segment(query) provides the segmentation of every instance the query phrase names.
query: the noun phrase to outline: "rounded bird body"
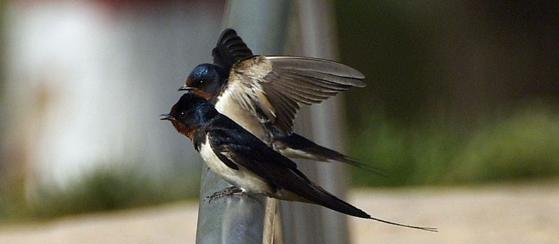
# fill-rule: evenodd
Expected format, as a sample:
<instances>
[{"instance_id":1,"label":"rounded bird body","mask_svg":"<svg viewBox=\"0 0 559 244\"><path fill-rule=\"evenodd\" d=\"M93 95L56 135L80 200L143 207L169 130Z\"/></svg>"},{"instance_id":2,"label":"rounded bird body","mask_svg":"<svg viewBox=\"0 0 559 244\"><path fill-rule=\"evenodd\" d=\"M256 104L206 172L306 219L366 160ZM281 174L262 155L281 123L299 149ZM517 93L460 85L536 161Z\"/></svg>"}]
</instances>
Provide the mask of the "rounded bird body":
<instances>
[{"instance_id":1,"label":"rounded bird body","mask_svg":"<svg viewBox=\"0 0 559 244\"><path fill-rule=\"evenodd\" d=\"M244 168L240 167L237 169L232 168L223 163L216 154L212 148L206 133L206 135L205 141L201 143L199 152L203 160L212 171L220 176L233 185L237 186L246 192L254 194L262 194L269 195L273 193L273 189L260 177Z\"/></svg>"},{"instance_id":2,"label":"rounded bird body","mask_svg":"<svg viewBox=\"0 0 559 244\"><path fill-rule=\"evenodd\" d=\"M329 162L334 161L342 162L378 173L379 171L373 167L362 164L339 152L319 145L293 132L293 122L296 115L301 106L319 103L328 98L353 87L364 87L364 75L350 67L333 61L307 57L254 55L233 29L226 29L221 35L212 53L215 61L211 64L203 64L196 66L187 78L184 86L178 90L188 90L212 102L219 112L230 118L263 142L285 156Z\"/></svg>"},{"instance_id":3,"label":"rounded bird body","mask_svg":"<svg viewBox=\"0 0 559 244\"><path fill-rule=\"evenodd\" d=\"M267 196L286 200L306 202L320 205L345 214L363 218L371 219L390 224L412 228L433 231L433 228L405 225L372 217L365 212L336 197L314 183L298 169L296 164L271 148L256 137L229 118L219 113L211 103L191 91L182 96L178 102L172 107L170 114L162 115L161 119L170 120L178 132L185 135L192 140L196 150L199 151L204 161L213 172L219 175L232 184L251 194L263 194Z\"/></svg>"}]
</instances>

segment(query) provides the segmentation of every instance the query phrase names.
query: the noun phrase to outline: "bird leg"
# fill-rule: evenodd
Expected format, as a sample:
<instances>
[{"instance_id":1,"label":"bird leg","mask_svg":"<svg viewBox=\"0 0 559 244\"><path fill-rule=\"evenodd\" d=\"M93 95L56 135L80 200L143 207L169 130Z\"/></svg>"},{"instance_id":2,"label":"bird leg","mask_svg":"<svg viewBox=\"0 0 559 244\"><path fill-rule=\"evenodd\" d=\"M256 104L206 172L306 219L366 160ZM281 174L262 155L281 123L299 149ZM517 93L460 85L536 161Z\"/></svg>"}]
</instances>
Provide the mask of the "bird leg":
<instances>
[{"instance_id":1,"label":"bird leg","mask_svg":"<svg viewBox=\"0 0 559 244\"><path fill-rule=\"evenodd\" d=\"M231 186L217 192L215 192L211 195L205 197L208 201L208 203L210 203L214 200L220 199L220 198L228 196L237 195L241 195L245 192L242 189L236 186Z\"/></svg>"}]
</instances>

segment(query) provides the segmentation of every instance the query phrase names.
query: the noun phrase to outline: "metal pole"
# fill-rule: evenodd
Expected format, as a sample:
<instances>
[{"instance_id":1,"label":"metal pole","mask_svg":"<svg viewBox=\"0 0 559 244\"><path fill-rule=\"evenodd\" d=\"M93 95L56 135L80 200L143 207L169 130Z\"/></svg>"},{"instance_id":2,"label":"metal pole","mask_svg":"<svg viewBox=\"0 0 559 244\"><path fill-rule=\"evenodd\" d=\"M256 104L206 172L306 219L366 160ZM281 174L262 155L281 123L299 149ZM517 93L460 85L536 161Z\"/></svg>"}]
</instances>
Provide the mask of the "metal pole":
<instances>
[{"instance_id":1,"label":"metal pole","mask_svg":"<svg viewBox=\"0 0 559 244\"><path fill-rule=\"evenodd\" d=\"M277 235L277 230L273 228L276 224L276 200L259 197L233 197L209 203L203 198L230 185L204 167L201 180L200 203L197 232L197 243L204 243L213 244L217 243L232 244L271 243L281 243L281 240L273 238ZM228 2L225 18L225 27L232 27L239 33L255 53L272 54L282 54L284 49L287 23L290 1L286 0L274 1L248 0L232 0Z\"/></svg>"},{"instance_id":2,"label":"metal pole","mask_svg":"<svg viewBox=\"0 0 559 244\"><path fill-rule=\"evenodd\" d=\"M323 208L306 204L282 202L281 206L284 243L325 243L329 244L348 243L348 236L347 219L345 215ZM298 1L296 6L300 39L299 54L305 56L335 59L336 55L336 44L332 9L329 1L319 0ZM330 99L318 105L314 105L299 115L298 131L308 136L312 136L315 142L328 147L339 149L343 143L341 115L341 100L339 96ZM304 171L326 189L343 199L346 191L346 187L344 166L336 163L330 164L306 162L305 164L299 164Z\"/></svg>"},{"instance_id":3,"label":"metal pole","mask_svg":"<svg viewBox=\"0 0 559 244\"><path fill-rule=\"evenodd\" d=\"M324 58L333 60L337 58L337 43L335 29L335 19L331 1L319 0L308 0L306 1L300 1L298 6L301 26L302 49L304 56L308 56ZM343 123L341 119L343 115L342 106L342 97L339 95L311 108L312 129L315 142L331 148L341 149L343 146ZM347 216L321 207L323 222L322 228L324 228L325 244L349 243L347 220ZM318 168L318 174L321 185L337 196L344 199L346 195L348 182L343 179L347 179L346 166L335 163L333 164L328 164Z\"/></svg>"}]
</instances>

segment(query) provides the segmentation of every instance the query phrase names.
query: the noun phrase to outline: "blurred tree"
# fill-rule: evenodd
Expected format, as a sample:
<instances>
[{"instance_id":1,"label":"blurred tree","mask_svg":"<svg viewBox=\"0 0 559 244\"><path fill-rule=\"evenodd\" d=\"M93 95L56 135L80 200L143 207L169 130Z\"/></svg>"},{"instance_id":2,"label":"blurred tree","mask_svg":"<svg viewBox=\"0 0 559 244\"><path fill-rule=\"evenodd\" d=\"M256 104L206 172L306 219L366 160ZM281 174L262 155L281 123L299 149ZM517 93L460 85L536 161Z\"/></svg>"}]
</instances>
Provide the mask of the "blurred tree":
<instances>
[{"instance_id":1,"label":"blurred tree","mask_svg":"<svg viewBox=\"0 0 559 244\"><path fill-rule=\"evenodd\" d=\"M516 155L520 157L507 156L509 166L521 170L517 165L538 160L521 159L518 141L511 147L490 146L495 152L465 149L473 142L490 145L500 140L483 135L494 135L500 139L515 138L515 131L499 130L503 124L519 124L516 120L522 121L540 136L540 141L554 141L549 138L555 130L549 123L538 123L517 115L532 112L532 117L553 117L559 110L559 27L559 1L486 1L434 0L422 1L356 0L352 1L336 1L337 7L342 61L363 71L367 77L368 88L352 90L346 98L350 133L354 139L348 142L358 157L386 168L397 177L375 181L385 184L399 184L444 182L451 167L469 167L462 165L454 165L457 161L475 165L487 163L487 167L479 167L462 181L468 181L515 178L527 174L505 172L503 167L486 177L472 176L492 169L491 162L470 154L469 158L478 158L479 162L457 159L455 153L494 155ZM538 167L554 173L558 160L541 159ZM524 150L538 150L527 139ZM553 152L553 146L542 150L549 154ZM531 177L547 175L539 171ZM477 138L485 138L490 141L480 142ZM498 129L500 133L490 133Z\"/></svg>"},{"instance_id":2,"label":"blurred tree","mask_svg":"<svg viewBox=\"0 0 559 244\"><path fill-rule=\"evenodd\" d=\"M371 112L380 112L396 122L408 125L437 117L462 122L461 127L473 123L483 115L508 111L520 102L532 99L545 99L556 104L559 99L559 69L559 27L559 3L555 1L424 1L420 3L412 1L357 1L337 1L342 61L364 71L368 78L368 88L354 91L351 97L358 101L370 101L374 104L349 102L349 118L366 124Z\"/></svg>"},{"instance_id":3,"label":"blurred tree","mask_svg":"<svg viewBox=\"0 0 559 244\"><path fill-rule=\"evenodd\" d=\"M520 99L541 99L552 100L556 104L559 100L559 51L559 1L530 1L526 0L508 1L503 0L495 1L477 1L467 2L466 10L470 19L481 19L486 27L480 33L487 38L489 43L489 52L486 57L490 65L486 66L488 80L495 81L496 85L489 87L496 91L504 90L503 99L507 102L514 102Z\"/></svg>"}]
</instances>

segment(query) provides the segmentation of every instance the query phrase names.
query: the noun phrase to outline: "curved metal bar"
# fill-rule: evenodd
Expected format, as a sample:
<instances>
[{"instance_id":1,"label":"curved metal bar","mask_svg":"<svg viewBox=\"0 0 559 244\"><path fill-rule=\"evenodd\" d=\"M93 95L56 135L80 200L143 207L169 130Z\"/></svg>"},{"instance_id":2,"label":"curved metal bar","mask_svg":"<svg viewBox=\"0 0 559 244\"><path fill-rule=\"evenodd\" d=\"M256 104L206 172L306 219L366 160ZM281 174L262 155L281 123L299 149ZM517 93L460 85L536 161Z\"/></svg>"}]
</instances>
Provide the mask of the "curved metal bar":
<instances>
[{"instance_id":1,"label":"curved metal bar","mask_svg":"<svg viewBox=\"0 0 559 244\"><path fill-rule=\"evenodd\" d=\"M196 242L203 244L227 243L228 244L243 244L262 243L263 235L264 218L266 206L266 198L262 196L251 196L247 195L226 197L209 202L206 197L229 186L231 186L205 167L204 168L201 181L200 204L198 221Z\"/></svg>"}]
</instances>

